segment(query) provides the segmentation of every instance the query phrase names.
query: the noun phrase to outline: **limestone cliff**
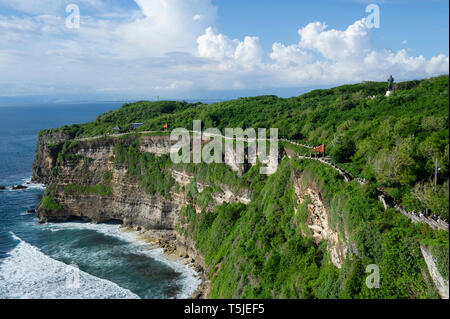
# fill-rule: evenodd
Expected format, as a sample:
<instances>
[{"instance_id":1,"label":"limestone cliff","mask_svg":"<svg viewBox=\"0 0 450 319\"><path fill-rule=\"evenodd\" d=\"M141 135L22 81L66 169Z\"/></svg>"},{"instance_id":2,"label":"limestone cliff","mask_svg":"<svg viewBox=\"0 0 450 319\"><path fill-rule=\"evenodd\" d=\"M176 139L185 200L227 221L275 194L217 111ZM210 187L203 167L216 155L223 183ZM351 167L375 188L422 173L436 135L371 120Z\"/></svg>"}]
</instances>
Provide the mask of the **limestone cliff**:
<instances>
[{"instance_id":1,"label":"limestone cliff","mask_svg":"<svg viewBox=\"0 0 450 319\"><path fill-rule=\"evenodd\" d=\"M328 240L327 248L332 262L336 267L341 268L352 246L348 239L348 234L344 231L343 235L330 224L330 215L329 210L326 206L322 198L320 190L316 185L302 185L301 177L298 172L294 172L294 188L298 204L305 204L307 212L306 225L309 231L302 233L306 236L312 236L312 237L317 245L323 240Z\"/></svg>"},{"instance_id":2,"label":"limestone cliff","mask_svg":"<svg viewBox=\"0 0 450 319\"><path fill-rule=\"evenodd\" d=\"M167 168L167 172L175 182L168 194L149 193L134 176L130 175L127 167L119 165L114 161L115 154L114 147L120 140L115 137L108 137L91 140L72 140L67 135L48 133L39 136L37 145L36 158L33 167L33 181L47 185L47 191L43 200L36 210L40 222L62 222L75 219L97 223L115 221L140 231L150 237L169 250L181 256L193 258L201 272L206 266L200 253L196 250L192 239L183 237L175 231L179 211L185 205L193 205L199 213L203 210L212 211L217 204L239 202L246 204L250 203L250 193L245 190L234 191L226 184L215 185L215 190L211 195L213 201L206 207L202 208L191 202L187 194L188 185L194 180L193 174L171 167ZM160 156L169 154L172 143L168 136L141 136L139 140L139 152ZM196 181L196 188L199 193L212 185ZM47 197L55 204L52 208L45 204ZM208 293L203 293L200 297L205 297Z\"/></svg>"}]
</instances>

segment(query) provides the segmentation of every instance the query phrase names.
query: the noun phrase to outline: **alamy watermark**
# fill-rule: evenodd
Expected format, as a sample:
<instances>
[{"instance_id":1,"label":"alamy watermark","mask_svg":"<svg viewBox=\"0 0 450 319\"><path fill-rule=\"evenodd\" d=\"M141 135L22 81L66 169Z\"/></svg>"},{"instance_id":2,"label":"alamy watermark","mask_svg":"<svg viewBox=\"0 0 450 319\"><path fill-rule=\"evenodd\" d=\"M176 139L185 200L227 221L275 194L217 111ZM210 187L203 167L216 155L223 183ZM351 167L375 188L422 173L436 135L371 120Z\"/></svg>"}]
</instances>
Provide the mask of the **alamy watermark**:
<instances>
[{"instance_id":1,"label":"alamy watermark","mask_svg":"<svg viewBox=\"0 0 450 319\"><path fill-rule=\"evenodd\" d=\"M380 287L380 271L379 267L375 264L371 264L366 267L366 268L365 272L369 274L366 279L366 284L367 288L371 289Z\"/></svg>"},{"instance_id":2,"label":"alamy watermark","mask_svg":"<svg viewBox=\"0 0 450 319\"><path fill-rule=\"evenodd\" d=\"M78 5L74 4L68 4L66 8L65 12L70 14L66 17L65 23L67 28L72 29L79 29L80 27L80 10Z\"/></svg>"},{"instance_id":3,"label":"alamy watermark","mask_svg":"<svg viewBox=\"0 0 450 319\"><path fill-rule=\"evenodd\" d=\"M370 13L370 15L366 17L366 25L369 29L376 28L380 28L380 7L376 4L369 4L366 8L366 13Z\"/></svg>"},{"instance_id":4,"label":"alamy watermark","mask_svg":"<svg viewBox=\"0 0 450 319\"><path fill-rule=\"evenodd\" d=\"M193 131L182 128L177 128L172 131L170 137L171 141L176 141L177 143L171 147L170 154L171 159L175 164L184 163L191 163L198 164L202 162L207 164L216 163L225 163L231 166L235 166L246 163L254 165L258 163L266 165L260 168L260 173L268 175L275 173L278 167L278 128L270 128L270 137L267 139L267 128L261 128L258 129L248 128L244 130L241 128L226 128L224 136L218 128L209 128L203 131L201 129L201 121L193 120Z\"/></svg>"}]
</instances>

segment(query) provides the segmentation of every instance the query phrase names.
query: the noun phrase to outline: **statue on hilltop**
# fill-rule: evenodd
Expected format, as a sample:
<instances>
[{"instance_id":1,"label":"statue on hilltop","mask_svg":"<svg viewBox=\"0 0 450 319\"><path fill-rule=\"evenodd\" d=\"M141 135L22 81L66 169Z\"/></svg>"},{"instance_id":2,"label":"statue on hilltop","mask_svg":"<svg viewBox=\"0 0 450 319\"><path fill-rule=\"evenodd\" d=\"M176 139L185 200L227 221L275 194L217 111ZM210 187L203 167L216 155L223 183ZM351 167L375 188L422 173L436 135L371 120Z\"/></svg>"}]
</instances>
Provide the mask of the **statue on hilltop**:
<instances>
[{"instance_id":1,"label":"statue on hilltop","mask_svg":"<svg viewBox=\"0 0 450 319\"><path fill-rule=\"evenodd\" d=\"M392 75L391 74L388 80L389 83L387 92L386 93L386 97L390 96L393 90L393 85L394 79Z\"/></svg>"},{"instance_id":2,"label":"statue on hilltop","mask_svg":"<svg viewBox=\"0 0 450 319\"><path fill-rule=\"evenodd\" d=\"M393 85L394 79L392 75L391 74L388 80L389 84L388 89L388 91L393 91Z\"/></svg>"}]
</instances>

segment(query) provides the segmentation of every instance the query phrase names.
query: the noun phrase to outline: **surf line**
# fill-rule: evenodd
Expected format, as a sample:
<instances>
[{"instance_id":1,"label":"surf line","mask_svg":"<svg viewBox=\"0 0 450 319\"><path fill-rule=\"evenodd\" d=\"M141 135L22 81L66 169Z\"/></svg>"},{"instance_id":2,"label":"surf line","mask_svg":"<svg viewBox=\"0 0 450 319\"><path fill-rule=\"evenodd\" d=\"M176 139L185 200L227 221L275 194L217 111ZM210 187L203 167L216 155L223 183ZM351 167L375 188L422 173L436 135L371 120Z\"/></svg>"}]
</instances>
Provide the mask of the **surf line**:
<instances>
[{"instance_id":1,"label":"surf line","mask_svg":"<svg viewBox=\"0 0 450 319\"><path fill-rule=\"evenodd\" d=\"M208 314L214 317L216 316L219 306L206 306L208 305L202 306L195 305L192 302L190 306L185 306L185 310L184 311L185 314Z\"/></svg>"}]
</instances>

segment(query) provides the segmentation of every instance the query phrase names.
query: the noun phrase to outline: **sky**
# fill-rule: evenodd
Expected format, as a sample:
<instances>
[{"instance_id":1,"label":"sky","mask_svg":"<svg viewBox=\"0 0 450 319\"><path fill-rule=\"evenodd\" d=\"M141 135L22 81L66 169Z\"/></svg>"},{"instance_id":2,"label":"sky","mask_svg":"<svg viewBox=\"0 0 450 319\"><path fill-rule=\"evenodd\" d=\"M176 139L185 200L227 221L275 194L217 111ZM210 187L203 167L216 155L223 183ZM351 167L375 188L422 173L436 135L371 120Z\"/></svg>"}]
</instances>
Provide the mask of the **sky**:
<instances>
[{"instance_id":1,"label":"sky","mask_svg":"<svg viewBox=\"0 0 450 319\"><path fill-rule=\"evenodd\" d=\"M254 95L273 94L281 96L296 96L309 90L365 81L386 81L391 73L397 81L429 77L449 73L449 2L438 0L385 0L381 1L349 0L318 0L314 1L280 0L7 0L0 0L0 98L39 97L60 100L86 100L224 99ZM75 16L78 10L80 15L79 25Z\"/></svg>"}]
</instances>

